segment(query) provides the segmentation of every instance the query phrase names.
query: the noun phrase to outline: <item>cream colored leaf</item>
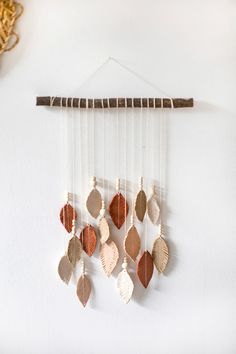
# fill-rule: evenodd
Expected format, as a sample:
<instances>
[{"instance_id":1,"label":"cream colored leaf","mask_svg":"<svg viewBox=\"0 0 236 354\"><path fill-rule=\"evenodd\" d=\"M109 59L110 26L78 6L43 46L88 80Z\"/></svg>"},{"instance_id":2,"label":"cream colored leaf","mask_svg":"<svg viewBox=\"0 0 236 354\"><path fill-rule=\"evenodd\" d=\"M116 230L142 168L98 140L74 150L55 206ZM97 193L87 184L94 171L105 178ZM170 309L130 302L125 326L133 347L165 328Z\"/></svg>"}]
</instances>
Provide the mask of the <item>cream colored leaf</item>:
<instances>
[{"instance_id":1,"label":"cream colored leaf","mask_svg":"<svg viewBox=\"0 0 236 354\"><path fill-rule=\"evenodd\" d=\"M87 209L88 211L91 215L93 217L96 219L99 215L99 213L102 207L102 198L100 192L95 188L93 188L88 197L86 203Z\"/></svg>"},{"instance_id":2,"label":"cream colored leaf","mask_svg":"<svg viewBox=\"0 0 236 354\"><path fill-rule=\"evenodd\" d=\"M142 222L144 218L144 216L146 212L147 204L147 200L145 192L142 190L141 189L137 195L135 205L135 209L137 218Z\"/></svg>"},{"instance_id":3,"label":"cream colored leaf","mask_svg":"<svg viewBox=\"0 0 236 354\"><path fill-rule=\"evenodd\" d=\"M73 267L71 263L70 262L69 258L66 255L61 258L61 259L58 266L58 273L62 281L68 284L71 278L73 270Z\"/></svg>"},{"instance_id":4,"label":"cream colored leaf","mask_svg":"<svg viewBox=\"0 0 236 354\"><path fill-rule=\"evenodd\" d=\"M100 237L100 241L103 245L109 238L110 234L109 225L105 217L102 217L99 222L99 227L101 238Z\"/></svg>"},{"instance_id":5,"label":"cream colored leaf","mask_svg":"<svg viewBox=\"0 0 236 354\"><path fill-rule=\"evenodd\" d=\"M89 279L86 275L82 274L79 279L77 285L77 295L80 301L84 307L85 307L89 298L91 291L91 283Z\"/></svg>"},{"instance_id":6,"label":"cream colored leaf","mask_svg":"<svg viewBox=\"0 0 236 354\"><path fill-rule=\"evenodd\" d=\"M127 304L130 300L133 292L134 286L130 276L129 275L126 269L123 269L119 274L117 280L117 285L119 293L121 297L125 304Z\"/></svg>"},{"instance_id":7,"label":"cream colored leaf","mask_svg":"<svg viewBox=\"0 0 236 354\"><path fill-rule=\"evenodd\" d=\"M109 277L117 264L119 258L119 254L118 249L114 241L108 241L108 242L101 245L100 252L100 257L103 269L106 275Z\"/></svg>"},{"instance_id":8,"label":"cream colored leaf","mask_svg":"<svg viewBox=\"0 0 236 354\"><path fill-rule=\"evenodd\" d=\"M153 224L156 224L159 218L160 214L160 207L159 207L156 194L153 194L149 200L148 201L147 205L148 211L148 215L150 219Z\"/></svg>"},{"instance_id":9,"label":"cream colored leaf","mask_svg":"<svg viewBox=\"0 0 236 354\"><path fill-rule=\"evenodd\" d=\"M68 246L68 248L67 252L68 258L74 268L76 264L76 262L78 262L79 261L81 256L82 250L82 246L80 241L78 237L77 236L73 236L70 240Z\"/></svg>"},{"instance_id":10,"label":"cream colored leaf","mask_svg":"<svg viewBox=\"0 0 236 354\"><path fill-rule=\"evenodd\" d=\"M137 256L138 256L140 249L140 238L137 230L135 226L133 224L129 229L127 234L124 240L124 248L127 255L134 261L135 261Z\"/></svg>"},{"instance_id":11,"label":"cream colored leaf","mask_svg":"<svg viewBox=\"0 0 236 354\"><path fill-rule=\"evenodd\" d=\"M165 269L168 262L169 255L168 248L167 244L164 239L161 236L157 238L154 243L152 252L153 262L158 272L162 273Z\"/></svg>"}]
</instances>

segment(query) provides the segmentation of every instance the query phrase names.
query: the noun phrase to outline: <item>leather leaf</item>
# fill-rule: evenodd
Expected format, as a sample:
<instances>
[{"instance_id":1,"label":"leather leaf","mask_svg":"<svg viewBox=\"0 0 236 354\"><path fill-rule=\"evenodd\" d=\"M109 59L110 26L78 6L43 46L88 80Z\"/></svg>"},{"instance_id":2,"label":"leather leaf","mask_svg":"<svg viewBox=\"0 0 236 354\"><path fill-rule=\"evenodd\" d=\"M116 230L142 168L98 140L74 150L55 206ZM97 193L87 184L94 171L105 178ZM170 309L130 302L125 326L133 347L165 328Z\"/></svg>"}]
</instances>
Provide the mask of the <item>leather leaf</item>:
<instances>
[{"instance_id":1,"label":"leather leaf","mask_svg":"<svg viewBox=\"0 0 236 354\"><path fill-rule=\"evenodd\" d=\"M160 207L159 207L156 194L153 194L149 200L148 201L147 205L148 215L151 221L154 225L157 224L158 218L159 220L160 212Z\"/></svg>"},{"instance_id":2,"label":"leather leaf","mask_svg":"<svg viewBox=\"0 0 236 354\"><path fill-rule=\"evenodd\" d=\"M118 229L120 229L125 221L126 218L128 214L129 208L125 198L123 196L119 191L113 198L110 204L109 208L109 212L113 222Z\"/></svg>"},{"instance_id":3,"label":"leather leaf","mask_svg":"<svg viewBox=\"0 0 236 354\"><path fill-rule=\"evenodd\" d=\"M62 223L69 234L72 230L72 223L73 219L77 220L77 214L75 209L68 203L67 204L66 203L62 209L61 208L60 215L60 219Z\"/></svg>"},{"instance_id":4,"label":"leather leaf","mask_svg":"<svg viewBox=\"0 0 236 354\"><path fill-rule=\"evenodd\" d=\"M81 275L78 281L77 286L77 295L80 301L84 307L85 307L90 296L91 292L91 283L89 279L85 274Z\"/></svg>"},{"instance_id":5,"label":"leather leaf","mask_svg":"<svg viewBox=\"0 0 236 354\"><path fill-rule=\"evenodd\" d=\"M92 256L96 248L96 241L97 243L96 237L96 233L94 227L90 225L86 225L82 231L81 230L80 238L83 248L83 250L89 255L87 256Z\"/></svg>"},{"instance_id":6,"label":"leather leaf","mask_svg":"<svg viewBox=\"0 0 236 354\"><path fill-rule=\"evenodd\" d=\"M108 241L108 242L101 245L100 250L100 257L103 269L106 275L109 277L117 264L119 257L119 252L117 247L114 241Z\"/></svg>"},{"instance_id":7,"label":"leather leaf","mask_svg":"<svg viewBox=\"0 0 236 354\"><path fill-rule=\"evenodd\" d=\"M73 236L70 240L68 246L68 248L67 252L68 258L73 267L75 267L76 263L77 262L79 261L81 256L82 250L82 246L80 241L78 237L77 236Z\"/></svg>"},{"instance_id":8,"label":"leather leaf","mask_svg":"<svg viewBox=\"0 0 236 354\"><path fill-rule=\"evenodd\" d=\"M62 281L68 284L71 278L73 270L73 267L67 255L66 255L61 258L61 259L58 266L58 273Z\"/></svg>"},{"instance_id":9,"label":"leather leaf","mask_svg":"<svg viewBox=\"0 0 236 354\"><path fill-rule=\"evenodd\" d=\"M152 277L153 273L153 262L151 254L147 251L145 251L140 259L138 263L137 270L137 274L140 281L146 289Z\"/></svg>"},{"instance_id":10,"label":"leather leaf","mask_svg":"<svg viewBox=\"0 0 236 354\"><path fill-rule=\"evenodd\" d=\"M86 203L87 209L91 216L96 219L99 215L99 213L102 207L102 198L100 193L95 187L90 193L87 199Z\"/></svg>"},{"instance_id":11,"label":"leather leaf","mask_svg":"<svg viewBox=\"0 0 236 354\"><path fill-rule=\"evenodd\" d=\"M121 297L125 304L127 304L130 300L131 299L134 287L134 285L126 269L123 269L119 274L117 280L117 285L119 293Z\"/></svg>"},{"instance_id":12,"label":"leather leaf","mask_svg":"<svg viewBox=\"0 0 236 354\"><path fill-rule=\"evenodd\" d=\"M164 271L167 265L169 256L168 247L166 242L160 235L155 241L153 245L152 255L154 264L159 273L165 272Z\"/></svg>"},{"instance_id":13,"label":"leather leaf","mask_svg":"<svg viewBox=\"0 0 236 354\"><path fill-rule=\"evenodd\" d=\"M110 235L109 225L105 217L102 217L99 222L99 226L100 236L101 236L100 241L102 244L106 242L109 239Z\"/></svg>"},{"instance_id":14,"label":"leather leaf","mask_svg":"<svg viewBox=\"0 0 236 354\"><path fill-rule=\"evenodd\" d=\"M146 212L147 204L147 200L145 192L142 190L141 189L137 195L135 205L135 209L137 218L142 222L144 218L144 216Z\"/></svg>"},{"instance_id":15,"label":"leather leaf","mask_svg":"<svg viewBox=\"0 0 236 354\"><path fill-rule=\"evenodd\" d=\"M137 230L135 226L133 224L129 229L124 241L124 248L127 255L134 261L135 261L137 256L138 256L140 249L140 238Z\"/></svg>"}]
</instances>

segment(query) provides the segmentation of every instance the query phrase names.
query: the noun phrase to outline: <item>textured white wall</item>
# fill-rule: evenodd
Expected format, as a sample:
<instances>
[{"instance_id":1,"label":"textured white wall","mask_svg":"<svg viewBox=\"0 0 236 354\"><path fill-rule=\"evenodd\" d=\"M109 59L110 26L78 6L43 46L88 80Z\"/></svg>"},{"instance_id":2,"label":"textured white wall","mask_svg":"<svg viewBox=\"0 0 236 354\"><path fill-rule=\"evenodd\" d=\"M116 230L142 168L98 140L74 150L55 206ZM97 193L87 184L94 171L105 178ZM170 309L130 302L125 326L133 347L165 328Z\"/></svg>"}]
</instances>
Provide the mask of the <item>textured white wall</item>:
<instances>
[{"instance_id":1,"label":"textured white wall","mask_svg":"<svg viewBox=\"0 0 236 354\"><path fill-rule=\"evenodd\" d=\"M236 102L235 98L236 62L235 37L236 33L235 2L228 0L169 1L164 0L126 1L91 0L83 1L34 0L24 1L25 13L18 23L22 41L15 50L2 56L0 66L0 104L1 110L0 149L1 163L0 184L1 188L0 249L0 353L5 354L60 354L124 353L213 354L232 354L236 351L235 328L235 307L236 195L235 179L236 171ZM63 198L63 131L62 116L57 112L35 107L35 96L50 94L66 95L80 93L95 95L103 94L134 95L156 94L148 85L138 85L136 80L129 80L123 84L121 71L111 65L80 90L78 86L109 56L116 57L148 78L172 96L194 96L197 101L194 110L182 110L169 114L167 124L168 135L167 174L167 220L171 257L168 275L157 279L156 273L145 295L140 286L136 287L134 299L128 306L122 305L116 290L115 277L108 280L103 276L97 257L93 259L91 274L95 288L94 296L86 309L81 308L75 295L75 287L72 283L68 288L61 283L56 270L58 261L64 249L67 238L58 220L58 214ZM115 164L110 161L111 172Z\"/></svg>"}]
</instances>

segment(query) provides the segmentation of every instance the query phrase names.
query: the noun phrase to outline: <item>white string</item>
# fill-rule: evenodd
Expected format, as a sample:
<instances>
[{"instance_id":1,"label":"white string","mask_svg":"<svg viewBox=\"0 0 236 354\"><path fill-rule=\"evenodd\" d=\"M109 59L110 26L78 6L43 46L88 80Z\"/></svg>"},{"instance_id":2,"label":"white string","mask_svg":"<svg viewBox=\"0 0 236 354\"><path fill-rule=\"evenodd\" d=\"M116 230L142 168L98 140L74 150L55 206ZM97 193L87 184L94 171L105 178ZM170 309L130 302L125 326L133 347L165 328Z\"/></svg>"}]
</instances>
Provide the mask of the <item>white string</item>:
<instances>
[{"instance_id":1,"label":"white string","mask_svg":"<svg viewBox=\"0 0 236 354\"><path fill-rule=\"evenodd\" d=\"M125 107L124 124L124 149L125 167L125 197L126 203L128 203L127 198L127 108ZM127 231L127 217L125 217L125 235ZM126 107L126 104L125 105Z\"/></svg>"}]
</instances>

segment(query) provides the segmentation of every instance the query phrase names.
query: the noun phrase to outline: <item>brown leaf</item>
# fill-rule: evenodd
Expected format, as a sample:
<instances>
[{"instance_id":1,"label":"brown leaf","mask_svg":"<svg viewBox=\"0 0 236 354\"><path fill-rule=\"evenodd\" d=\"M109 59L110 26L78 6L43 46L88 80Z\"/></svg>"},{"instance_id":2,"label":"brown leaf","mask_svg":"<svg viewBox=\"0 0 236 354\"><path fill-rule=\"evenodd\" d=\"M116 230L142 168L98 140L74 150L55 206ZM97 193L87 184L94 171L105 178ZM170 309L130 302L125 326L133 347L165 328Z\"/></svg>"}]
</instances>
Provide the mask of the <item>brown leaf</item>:
<instances>
[{"instance_id":1,"label":"brown leaf","mask_svg":"<svg viewBox=\"0 0 236 354\"><path fill-rule=\"evenodd\" d=\"M113 198L110 204L109 208L109 212L113 222L118 229L120 229L124 222L128 214L129 208L127 203L125 199L121 193L119 191Z\"/></svg>"},{"instance_id":2,"label":"brown leaf","mask_svg":"<svg viewBox=\"0 0 236 354\"><path fill-rule=\"evenodd\" d=\"M68 258L74 268L76 264L76 262L78 262L79 261L81 256L82 250L82 246L80 241L78 237L77 236L73 236L70 240L68 246L67 255L68 253Z\"/></svg>"},{"instance_id":3,"label":"brown leaf","mask_svg":"<svg viewBox=\"0 0 236 354\"><path fill-rule=\"evenodd\" d=\"M140 281L146 289L152 277L153 273L153 262L151 254L147 251L145 251L140 259L138 263L137 270L137 274Z\"/></svg>"},{"instance_id":4,"label":"brown leaf","mask_svg":"<svg viewBox=\"0 0 236 354\"><path fill-rule=\"evenodd\" d=\"M91 283L89 279L86 275L81 275L78 281L77 286L77 295L80 301L84 307L85 307L89 298L91 291Z\"/></svg>"},{"instance_id":5,"label":"brown leaf","mask_svg":"<svg viewBox=\"0 0 236 354\"><path fill-rule=\"evenodd\" d=\"M93 218L94 216L95 220L99 215L99 213L102 207L102 198L100 193L95 187L90 193L87 199L86 203L87 209Z\"/></svg>"},{"instance_id":6,"label":"brown leaf","mask_svg":"<svg viewBox=\"0 0 236 354\"><path fill-rule=\"evenodd\" d=\"M68 284L71 278L73 270L73 267L69 260L69 259L66 255L61 258L61 259L58 266L58 273L62 281Z\"/></svg>"},{"instance_id":7,"label":"brown leaf","mask_svg":"<svg viewBox=\"0 0 236 354\"><path fill-rule=\"evenodd\" d=\"M77 220L77 214L74 208L68 203L61 209L60 214L60 219L62 223L69 234L72 230L72 223L73 219Z\"/></svg>"},{"instance_id":8,"label":"brown leaf","mask_svg":"<svg viewBox=\"0 0 236 354\"><path fill-rule=\"evenodd\" d=\"M160 207L159 207L156 194L153 194L149 200L148 199L147 207L148 211L148 215L150 219L153 224L156 224L159 218L160 212Z\"/></svg>"},{"instance_id":9,"label":"brown leaf","mask_svg":"<svg viewBox=\"0 0 236 354\"><path fill-rule=\"evenodd\" d=\"M101 245L100 252L100 257L102 264L103 269L106 275L109 277L117 264L119 258L119 254L118 249L114 241L108 241L108 242Z\"/></svg>"},{"instance_id":10,"label":"brown leaf","mask_svg":"<svg viewBox=\"0 0 236 354\"><path fill-rule=\"evenodd\" d=\"M101 236L100 241L102 244L106 242L109 238L110 234L109 225L105 217L102 217L99 222L99 228L100 234Z\"/></svg>"},{"instance_id":11,"label":"brown leaf","mask_svg":"<svg viewBox=\"0 0 236 354\"><path fill-rule=\"evenodd\" d=\"M135 205L135 209L137 218L142 222L143 221L146 210L147 204L147 200L145 192L142 190L141 189L137 195Z\"/></svg>"},{"instance_id":12,"label":"brown leaf","mask_svg":"<svg viewBox=\"0 0 236 354\"><path fill-rule=\"evenodd\" d=\"M165 269L168 262L169 255L168 251L168 247L167 244L164 239L160 236L155 241L153 245L152 255L154 264L158 272L162 273Z\"/></svg>"},{"instance_id":13,"label":"brown leaf","mask_svg":"<svg viewBox=\"0 0 236 354\"><path fill-rule=\"evenodd\" d=\"M83 250L89 255L87 256L92 256L96 248L96 233L94 227L90 226L92 225L86 225L82 231L81 230L80 238L83 248Z\"/></svg>"},{"instance_id":14,"label":"brown leaf","mask_svg":"<svg viewBox=\"0 0 236 354\"><path fill-rule=\"evenodd\" d=\"M135 226L133 224L128 231L124 241L124 248L127 255L134 261L135 261L137 256L138 256L140 249L140 238L137 230Z\"/></svg>"}]
</instances>

